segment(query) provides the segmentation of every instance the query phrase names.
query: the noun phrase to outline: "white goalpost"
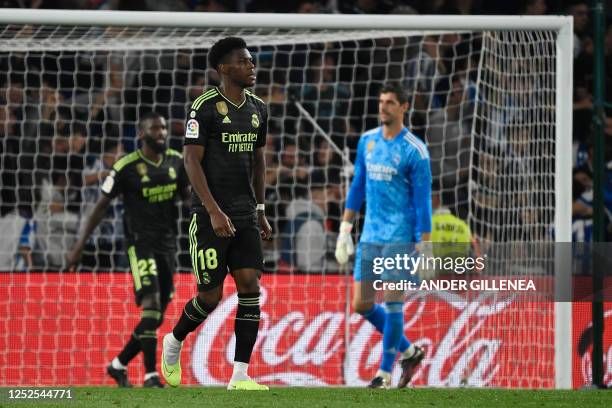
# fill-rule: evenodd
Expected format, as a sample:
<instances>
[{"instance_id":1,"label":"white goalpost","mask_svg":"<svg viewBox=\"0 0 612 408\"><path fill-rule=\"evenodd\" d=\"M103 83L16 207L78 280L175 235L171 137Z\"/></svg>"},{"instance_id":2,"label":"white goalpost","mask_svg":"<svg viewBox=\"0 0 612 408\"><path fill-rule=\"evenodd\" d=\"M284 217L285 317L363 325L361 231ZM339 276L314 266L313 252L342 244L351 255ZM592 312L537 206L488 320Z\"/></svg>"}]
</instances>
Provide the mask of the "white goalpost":
<instances>
[{"instance_id":1,"label":"white goalpost","mask_svg":"<svg viewBox=\"0 0 612 408\"><path fill-rule=\"evenodd\" d=\"M262 322L253 364L258 380L293 385L364 385L375 369L382 343L372 327L350 311L348 271L341 270L331 255L346 183L347 158L353 158L359 134L377 125L377 93L384 81L400 82L410 99L409 127L429 145L435 186L445 206L465 220L486 249L506 242L571 243L573 26L571 16L487 16L243 14L2 9L0 13L0 96L4 105L1 174L7 209L3 216L12 245L0 245L0 321L0 385L109 384L102 369L121 347L138 317L122 247L121 205L118 201L88 245L88 258L78 273L65 272L63 256L96 198L97 183L84 177L104 170L119 145L128 151L137 148L136 125L141 114L155 109L168 119L170 146L181 150L186 111L193 100L216 81L206 63L207 51L218 39L231 35L244 37L256 63L258 79L254 91L269 104L266 207L277 231L275 242L264 247L268 270L263 279ZM423 386L480 386L572 389L572 350L571 254L556 245L553 273L557 302L492 305L490 298L456 303L452 298L410 297L405 308L405 330L410 339L429 348L427 356L414 381ZM237 305L231 284L226 284L226 298L187 345L186 383L219 385L230 368L234 329L224 324ZM167 332L195 287L189 272L176 276L177 295L168 310L161 333ZM189 271L186 212L179 212L177 265L180 272ZM513 264L494 273L510 275ZM131 374L140 376L142 369L130 366ZM306 233L300 229L304 222L313 223Z\"/></svg>"}]
</instances>

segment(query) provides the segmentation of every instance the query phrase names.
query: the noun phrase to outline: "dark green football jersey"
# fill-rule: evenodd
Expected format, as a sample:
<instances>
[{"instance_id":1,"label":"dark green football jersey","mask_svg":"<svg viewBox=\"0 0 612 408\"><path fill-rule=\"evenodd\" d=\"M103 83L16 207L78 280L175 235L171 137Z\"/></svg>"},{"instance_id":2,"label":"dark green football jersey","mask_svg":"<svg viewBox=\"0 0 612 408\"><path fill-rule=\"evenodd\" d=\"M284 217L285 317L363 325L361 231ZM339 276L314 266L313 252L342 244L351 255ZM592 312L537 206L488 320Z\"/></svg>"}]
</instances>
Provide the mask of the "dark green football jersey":
<instances>
[{"instance_id":1,"label":"dark green football jersey","mask_svg":"<svg viewBox=\"0 0 612 408\"><path fill-rule=\"evenodd\" d=\"M140 150L131 153L118 160L114 165L111 172L102 185L101 190L107 197L114 198L121 194L124 206L124 222L126 239L132 242L144 240L155 248L162 250L168 250L176 247L176 229L177 211L175 202L180 193L188 184L181 153L168 148L159 163L153 163L145 157Z\"/></svg>"},{"instance_id":2,"label":"dark green football jersey","mask_svg":"<svg viewBox=\"0 0 612 408\"><path fill-rule=\"evenodd\" d=\"M256 201L252 185L255 149L265 146L267 133L267 112L265 103L251 92L245 90L245 98L242 104L236 105L224 96L216 86L204 93L193 102L186 124L185 145L195 144L205 147L204 159L201 163L211 194L222 210L230 217L244 217L253 215L256 208ZM193 190L192 194L193 212L205 212L200 199Z\"/></svg>"}]
</instances>

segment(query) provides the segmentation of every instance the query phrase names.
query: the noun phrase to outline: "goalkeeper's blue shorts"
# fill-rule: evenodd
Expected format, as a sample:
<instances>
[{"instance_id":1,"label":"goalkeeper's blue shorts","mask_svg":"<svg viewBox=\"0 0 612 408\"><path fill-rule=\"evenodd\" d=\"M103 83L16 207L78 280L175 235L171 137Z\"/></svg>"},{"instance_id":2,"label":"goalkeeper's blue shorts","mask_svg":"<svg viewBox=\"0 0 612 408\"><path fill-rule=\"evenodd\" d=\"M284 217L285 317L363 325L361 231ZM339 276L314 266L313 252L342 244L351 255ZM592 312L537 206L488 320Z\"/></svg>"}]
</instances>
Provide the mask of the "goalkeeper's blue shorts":
<instances>
[{"instance_id":1,"label":"goalkeeper's blue shorts","mask_svg":"<svg viewBox=\"0 0 612 408\"><path fill-rule=\"evenodd\" d=\"M415 248L415 243L373 243L359 242L356 249L354 269L354 279L356 282L367 281L371 282L376 280L391 281L409 280L418 283L417 273L412 273L413 267L419 255ZM393 266L387 259L392 259ZM397 258L398 254L400 259L398 265Z\"/></svg>"}]
</instances>

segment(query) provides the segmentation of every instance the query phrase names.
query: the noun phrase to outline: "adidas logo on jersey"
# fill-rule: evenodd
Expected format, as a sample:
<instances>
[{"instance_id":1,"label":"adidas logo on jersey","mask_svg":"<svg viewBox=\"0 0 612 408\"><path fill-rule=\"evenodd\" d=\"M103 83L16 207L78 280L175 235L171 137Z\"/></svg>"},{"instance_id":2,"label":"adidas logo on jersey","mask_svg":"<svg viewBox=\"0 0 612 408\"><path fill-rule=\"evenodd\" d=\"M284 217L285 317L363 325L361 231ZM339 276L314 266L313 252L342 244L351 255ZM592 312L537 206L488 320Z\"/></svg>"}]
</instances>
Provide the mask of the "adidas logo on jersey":
<instances>
[{"instance_id":1,"label":"adidas logo on jersey","mask_svg":"<svg viewBox=\"0 0 612 408\"><path fill-rule=\"evenodd\" d=\"M225 124L232 123L229 117L227 116L226 115L222 122L223 123Z\"/></svg>"}]
</instances>

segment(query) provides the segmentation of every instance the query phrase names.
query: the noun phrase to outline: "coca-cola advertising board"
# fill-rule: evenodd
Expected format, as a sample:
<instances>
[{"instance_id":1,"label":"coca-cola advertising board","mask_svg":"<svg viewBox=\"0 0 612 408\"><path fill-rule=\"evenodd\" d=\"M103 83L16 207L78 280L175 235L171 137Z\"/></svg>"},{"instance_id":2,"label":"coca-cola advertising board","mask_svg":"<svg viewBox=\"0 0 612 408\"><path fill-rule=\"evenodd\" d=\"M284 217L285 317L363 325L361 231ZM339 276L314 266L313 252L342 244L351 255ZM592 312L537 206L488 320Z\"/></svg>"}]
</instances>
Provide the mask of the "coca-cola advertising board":
<instances>
[{"instance_id":1,"label":"coca-cola advertising board","mask_svg":"<svg viewBox=\"0 0 612 408\"><path fill-rule=\"evenodd\" d=\"M139 319L140 312L133 302L130 274L33 274L11 273L0 275L0 380L0 386L23 385L113 385L105 373L106 364L120 351ZM405 333L410 340L425 347L427 355L412 382L417 386L481 386L547 388L554 387L554 308L552 303L535 303L500 300L490 294L467 300L455 295L436 295L414 294L405 304ZM260 381L273 384L314 386L335 385L363 386L372 378L378 366L381 353L381 336L357 314L349 312L347 325L346 298L351 280L341 276L299 275L266 275L262 282L262 316L259 335L252 358L249 372ZM229 379L234 352L233 318L238 303L233 283L228 277L223 300L202 326L185 341L182 357L184 384L223 385ZM582 349L592 350L587 338L590 321L590 303L574 305L573 321L574 331L573 385L578 388L589 380L590 358ZM196 294L192 276L183 273L176 278L177 293L167 312L160 334L170 331L186 301ZM130 379L137 384L142 383L143 374L142 359L139 355L129 366ZM612 356L610 329L604 333L605 355ZM606 303L607 327L612 317L612 304ZM611 380L610 358L606 358L606 382Z\"/></svg>"}]
</instances>

